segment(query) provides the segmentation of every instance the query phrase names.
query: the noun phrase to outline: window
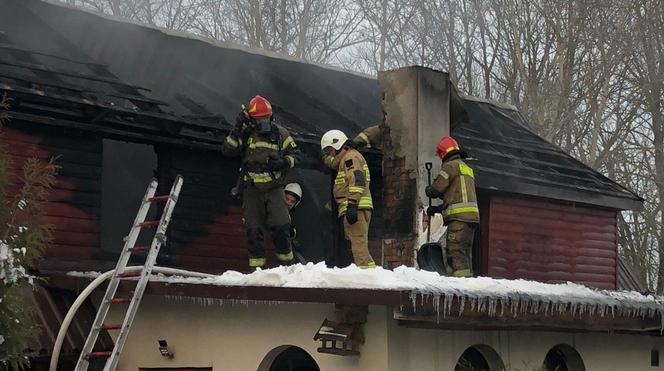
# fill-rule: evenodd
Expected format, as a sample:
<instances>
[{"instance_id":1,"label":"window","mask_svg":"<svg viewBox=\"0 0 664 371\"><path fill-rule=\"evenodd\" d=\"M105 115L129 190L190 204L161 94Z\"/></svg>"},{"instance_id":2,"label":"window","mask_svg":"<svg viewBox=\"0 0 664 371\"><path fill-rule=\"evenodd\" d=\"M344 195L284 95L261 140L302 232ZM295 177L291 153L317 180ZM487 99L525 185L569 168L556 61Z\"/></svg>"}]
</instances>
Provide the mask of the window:
<instances>
[{"instance_id":1,"label":"window","mask_svg":"<svg viewBox=\"0 0 664 371\"><path fill-rule=\"evenodd\" d=\"M454 371L504 371L505 367L503 361L494 349L487 345L481 344L477 344L466 349L462 354L457 362Z\"/></svg>"},{"instance_id":2,"label":"window","mask_svg":"<svg viewBox=\"0 0 664 371\"><path fill-rule=\"evenodd\" d=\"M142 199L157 166L157 158L153 146L149 145L104 139L103 144L102 189L101 230L101 247L104 251L114 253L120 252L124 244L123 240L129 231L134 220ZM141 233L136 245L145 245L151 242L152 233ZM153 207L146 220L152 220L156 214Z\"/></svg>"},{"instance_id":3,"label":"window","mask_svg":"<svg viewBox=\"0 0 664 371\"><path fill-rule=\"evenodd\" d=\"M544 371L585 371L585 366L581 357L577 351L572 346L565 344L560 344L553 347L547 354L544 361L543 368Z\"/></svg>"},{"instance_id":4,"label":"window","mask_svg":"<svg viewBox=\"0 0 664 371\"><path fill-rule=\"evenodd\" d=\"M652 349L651 352L651 367L659 367L659 353L658 349Z\"/></svg>"},{"instance_id":5,"label":"window","mask_svg":"<svg viewBox=\"0 0 664 371\"><path fill-rule=\"evenodd\" d=\"M313 358L304 350L296 346L284 345L273 349L267 354L259 366L258 371L320 371L319 367Z\"/></svg>"}]
</instances>

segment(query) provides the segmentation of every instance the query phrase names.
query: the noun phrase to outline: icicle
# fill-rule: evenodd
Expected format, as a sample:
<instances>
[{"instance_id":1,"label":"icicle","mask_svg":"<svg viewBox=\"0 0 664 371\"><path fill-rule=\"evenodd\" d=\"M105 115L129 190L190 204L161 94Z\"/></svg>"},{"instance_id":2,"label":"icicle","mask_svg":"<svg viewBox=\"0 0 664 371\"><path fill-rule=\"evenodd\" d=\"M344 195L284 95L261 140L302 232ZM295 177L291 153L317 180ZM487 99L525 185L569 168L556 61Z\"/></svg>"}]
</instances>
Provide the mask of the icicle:
<instances>
[{"instance_id":1,"label":"icicle","mask_svg":"<svg viewBox=\"0 0 664 371\"><path fill-rule=\"evenodd\" d=\"M454 301L455 296L452 294L451 294L449 299L447 303L447 316L450 316L451 314L452 305Z\"/></svg>"},{"instance_id":2,"label":"icicle","mask_svg":"<svg viewBox=\"0 0 664 371\"><path fill-rule=\"evenodd\" d=\"M517 298L519 297L515 298L514 299L514 317L518 316L519 314L519 306L521 303L521 298Z\"/></svg>"},{"instance_id":3,"label":"icicle","mask_svg":"<svg viewBox=\"0 0 664 371\"><path fill-rule=\"evenodd\" d=\"M460 301L458 317L461 317L462 313L464 310L466 298L466 296L464 295L460 297Z\"/></svg>"}]
</instances>

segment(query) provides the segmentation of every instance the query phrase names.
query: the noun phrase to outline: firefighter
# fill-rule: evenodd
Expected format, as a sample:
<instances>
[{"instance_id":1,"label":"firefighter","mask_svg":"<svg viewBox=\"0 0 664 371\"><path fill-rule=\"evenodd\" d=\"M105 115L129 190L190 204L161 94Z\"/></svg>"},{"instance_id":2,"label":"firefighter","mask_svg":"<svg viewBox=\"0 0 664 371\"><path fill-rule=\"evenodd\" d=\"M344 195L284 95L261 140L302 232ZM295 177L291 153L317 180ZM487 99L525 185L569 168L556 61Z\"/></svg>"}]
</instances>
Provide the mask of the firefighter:
<instances>
[{"instance_id":1,"label":"firefighter","mask_svg":"<svg viewBox=\"0 0 664 371\"><path fill-rule=\"evenodd\" d=\"M302 187L297 183L289 183L284 187L284 191L286 202L290 215L291 220L290 225L289 236L294 255L295 260L305 265L307 262L302 254L299 243L297 239L297 230L295 227L293 219L293 210L300 204L302 197Z\"/></svg>"},{"instance_id":2,"label":"firefighter","mask_svg":"<svg viewBox=\"0 0 664 371\"><path fill-rule=\"evenodd\" d=\"M249 264L251 268L263 267L266 263L264 247L264 228L270 229L277 256L280 263L289 264L293 258L290 236L290 217L283 188L286 171L298 164L298 150L295 142L286 129L276 124L272 115L272 107L268 100L260 96L256 96L249 101L248 109L243 108L236 119L235 127L226 138L222 150L227 156L241 156L241 167L240 182L242 193L242 201L244 221L248 238Z\"/></svg>"},{"instance_id":3,"label":"firefighter","mask_svg":"<svg viewBox=\"0 0 664 371\"><path fill-rule=\"evenodd\" d=\"M380 125L375 125L369 127L364 130L353 139L353 142L357 147L374 148L381 150L382 148L382 142L383 130Z\"/></svg>"},{"instance_id":4,"label":"firefighter","mask_svg":"<svg viewBox=\"0 0 664 371\"><path fill-rule=\"evenodd\" d=\"M338 216L343 224L345 239L350 240L352 253L355 264L361 268L375 268L376 265L368 250L368 232L373 206L372 199L369 188L370 184L370 174L368 166L364 158L357 150L352 147L352 143L342 131L336 130L330 130L324 134L321 140L321 148L324 154L323 160L326 165L337 172L333 188L333 194L338 207Z\"/></svg>"},{"instance_id":5,"label":"firefighter","mask_svg":"<svg viewBox=\"0 0 664 371\"><path fill-rule=\"evenodd\" d=\"M289 183L284 187L284 191L286 199L287 206L289 211L291 211L300 203L302 196L302 190L301 186L297 183Z\"/></svg>"},{"instance_id":6,"label":"firefighter","mask_svg":"<svg viewBox=\"0 0 664 371\"><path fill-rule=\"evenodd\" d=\"M475 230L479 224L479 211L477 202L473 170L462 160L467 157L461 150L458 143L450 135L441 139L437 147L437 154L442 160L441 170L431 185L426 187L425 192L428 197L443 199L444 204L440 206L432 206L427 209L427 215L433 215L437 213L442 213L444 222L447 226L446 249L448 263L456 277L472 277L471 262L471 254Z\"/></svg>"}]
</instances>

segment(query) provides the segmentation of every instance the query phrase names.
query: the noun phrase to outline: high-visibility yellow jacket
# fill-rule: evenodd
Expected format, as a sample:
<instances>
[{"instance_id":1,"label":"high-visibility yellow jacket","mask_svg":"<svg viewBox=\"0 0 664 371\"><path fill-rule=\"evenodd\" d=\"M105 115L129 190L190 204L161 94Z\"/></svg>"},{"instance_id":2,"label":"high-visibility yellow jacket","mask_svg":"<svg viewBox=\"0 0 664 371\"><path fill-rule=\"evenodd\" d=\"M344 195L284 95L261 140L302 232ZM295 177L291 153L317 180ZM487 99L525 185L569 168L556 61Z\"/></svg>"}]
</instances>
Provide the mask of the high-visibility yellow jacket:
<instances>
[{"instance_id":1,"label":"high-visibility yellow jacket","mask_svg":"<svg viewBox=\"0 0 664 371\"><path fill-rule=\"evenodd\" d=\"M338 206L338 216L345 215L349 203L354 203L358 205L358 209L373 209L373 205L370 190L370 171L365 159L358 151L350 147L346 146L335 156L327 156L323 159L326 165L337 171L333 188L333 194Z\"/></svg>"},{"instance_id":2,"label":"high-visibility yellow jacket","mask_svg":"<svg viewBox=\"0 0 664 371\"><path fill-rule=\"evenodd\" d=\"M454 155L442 162L440 171L431 186L443 195L440 198L444 201L445 207L443 214L443 218L446 223L452 220L474 223L479 223L479 211L477 201L473 170L458 155Z\"/></svg>"},{"instance_id":3,"label":"high-visibility yellow jacket","mask_svg":"<svg viewBox=\"0 0 664 371\"><path fill-rule=\"evenodd\" d=\"M242 156L243 180L245 184L252 184L259 189L271 189L277 186L283 186L285 177L282 171L269 171L267 165L269 158L284 157L288 163L288 168L292 168L297 164L298 158L297 145L286 129L275 124L273 130L267 134L261 134L257 131L252 131L242 137L238 133L232 132L227 136L224 144L222 150L226 155L238 155Z\"/></svg>"},{"instance_id":4,"label":"high-visibility yellow jacket","mask_svg":"<svg viewBox=\"0 0 664 371\"><path fill-rule=\"evenodd\" d=\"M359 145L363 146L367 148L373 148L382 149L382 130L379 125L375 125L369 127L365 129L353 139L353 142Z\"/></svg>"}]
</instances>

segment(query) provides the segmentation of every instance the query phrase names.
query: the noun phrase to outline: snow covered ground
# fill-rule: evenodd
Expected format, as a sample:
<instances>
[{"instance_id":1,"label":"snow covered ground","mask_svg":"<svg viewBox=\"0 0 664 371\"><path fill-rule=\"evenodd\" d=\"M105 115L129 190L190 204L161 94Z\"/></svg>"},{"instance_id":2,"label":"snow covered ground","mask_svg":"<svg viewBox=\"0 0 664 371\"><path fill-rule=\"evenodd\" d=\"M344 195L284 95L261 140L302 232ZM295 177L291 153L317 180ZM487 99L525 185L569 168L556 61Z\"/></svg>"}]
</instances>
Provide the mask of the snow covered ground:
<instances>
[{"instance_id":1,"label":"snow covered ground","mask_svg":"<svg viewBox=\"0 0 664 371\"><path fill-rule=\"evenodd\" d=\"M352 265L345 268L327 268L324 263L286 266L256 271L248 274L231 271L208 278L157 275L151 280L161 282L229 286L249 286L305 288L368 289L410 292L414 304L426 297L431 298L443 316L449 314L453 299L460 300L462 308L472 309L487 313L492 316L511 315L527 312L549 315L555 313L592 314L602 316L615 314L646 317L660 317L664 323L664 297L645 295L636 292L599 290L572 283L550 284L533 281L498 279L485 277L469 278L460 278L441 276L436 273L403 266L390 270L380 268L364 270ZM69 272L74 276L92 277L98 274L93 272Z\"/></svg>"}]
</instances>

